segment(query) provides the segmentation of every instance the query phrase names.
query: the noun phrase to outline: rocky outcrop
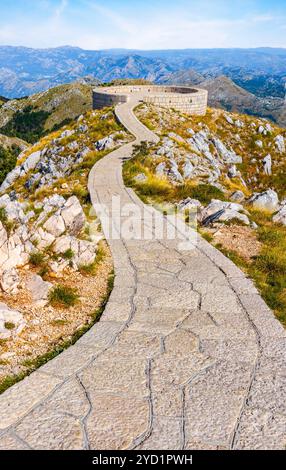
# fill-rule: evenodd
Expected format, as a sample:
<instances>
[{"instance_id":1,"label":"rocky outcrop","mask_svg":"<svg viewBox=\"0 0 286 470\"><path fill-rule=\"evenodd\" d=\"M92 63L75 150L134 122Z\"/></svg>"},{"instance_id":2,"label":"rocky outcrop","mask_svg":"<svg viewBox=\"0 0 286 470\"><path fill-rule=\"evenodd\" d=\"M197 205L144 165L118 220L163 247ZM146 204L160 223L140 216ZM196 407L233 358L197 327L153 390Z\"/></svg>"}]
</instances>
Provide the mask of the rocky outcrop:
<instances>
[{"instance_id":1,"label":"rocky outcrop","mask_svg":"<svg viewBox=\"0 0 286 470\"><path fill-rule=\"evenodd\" d=\"M30 291L34 305L40 306L44 306L48 303L49 299L49 293L51 290L53 286L53 284L49 282L43 280L40 276L36 274L32 274L28 279L26 283L26 288Z\"/></svg>"},{"instance_id":2,"label":"rocky outcrop","mask_svg":"<svg viewBox=\"0 0 286 470\"><path fill-rule=\"evenodd\" d=\"M248 201L248 203L254 207L256 209L264 210L272 212L278 211L277 210L279 206L279 200L278 196L276 192L270 189L261 193L255 193Z\"/></svg>"},{"instance_id":3,"label":"rocky outcrop","mask_svg":"<svg viewBox=\"0 0 286 470\"><path fill-rule=\"evenodd\" d=\"M235 220L237 220L246 225L249 225L250 223L247 213L242 205L237 203L227 202L222 201L213 199L210 204L201 211L199 215L199 220L203 226L213 222L225 222Z\"/></svg>"},{"instance_id":4,"label":"rocky outcrop","mask_svg":"<svg viewBox=\"0 0 286 470\"><path fill-rule=\"evenodd\" d=\"M44 152L36 151L27 157L27 158L23 164L17 167L9 173L0 187L0 192L2 192L8 189L16 180L16 179L25 175L30 171L34 169L40 160L43 153Z\"/></svg>"}]
</instances>

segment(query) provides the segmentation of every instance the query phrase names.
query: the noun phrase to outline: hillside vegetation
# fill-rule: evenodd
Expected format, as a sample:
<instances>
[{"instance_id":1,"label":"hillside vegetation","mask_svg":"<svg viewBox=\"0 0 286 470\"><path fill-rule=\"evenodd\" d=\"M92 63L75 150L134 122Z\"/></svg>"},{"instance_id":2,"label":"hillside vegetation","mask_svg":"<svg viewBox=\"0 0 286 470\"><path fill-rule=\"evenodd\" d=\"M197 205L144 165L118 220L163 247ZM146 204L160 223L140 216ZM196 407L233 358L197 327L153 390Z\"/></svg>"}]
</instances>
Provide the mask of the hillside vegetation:
<instances>
[{"instance_id":1,"label":"hillside vegetation","mask_svg":"<svg viewBox=\"0 0 286 470\"><path fill-rule=\"evenodd\" d=\"M0 132L8 136L17 137L31 143L35 143L43 136L54 130L58 129L92 108L92 99L91 86L78 83L68 85L62 85L49 90L26 98L15 100L10 100L1 107L0 120Z\"/></svg>"},{"instance_id":2,"label":"hillside vegetation","mask_svg":"<svg viewBox=\"0 0 286 470\"><path fill-rule=\"evenodd\" d=\"M205 116L187 116L172 110L165 110L142 104L136 110L137 117L148 127L162 137L158 146L145 143L135 149L134 158L124 164L124 178L127 185L133 187L140 197L147 203L154 204L162 210L179 212L186 222L199 229L206 238L212 242L251 276L255 281L265 299L281 321L286 324L286 260L285 256L286 224L286 131L264 119L237 114L209 108Z\"/></svg>"}]
</instances>

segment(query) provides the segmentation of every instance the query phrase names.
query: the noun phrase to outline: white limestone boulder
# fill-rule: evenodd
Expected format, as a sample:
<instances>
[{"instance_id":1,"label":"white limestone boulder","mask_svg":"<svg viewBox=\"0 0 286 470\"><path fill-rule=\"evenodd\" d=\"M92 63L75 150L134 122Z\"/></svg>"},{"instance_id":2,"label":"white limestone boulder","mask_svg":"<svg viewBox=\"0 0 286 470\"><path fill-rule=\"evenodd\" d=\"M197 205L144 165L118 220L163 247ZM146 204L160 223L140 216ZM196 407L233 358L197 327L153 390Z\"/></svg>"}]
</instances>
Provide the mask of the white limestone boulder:
<instances>
[{"instance_id":1,"label":"white limestone boulder","mask_svg":"<svg viewBox=\"0 0 286 470\"><path fill-rule=\"evenodd\" d=\"M180 211L187 211L194 212L202 208L203 207L201 203L197 200L190 197L187 198L181 201L177 204L177 209Z\"/></svg>"},{"instance_id":2,"label":"white limestone boulder","mask_svg":"<svg viewBox=\"0 0 286 470\"><path fill-rule=\"evenodd\" d=\"M23 315L19 312L15 310L11 309L4 303L0 303L0 339L8 339L17 335L20 334L26 325Z\"/></svg>"},{"instance_id":3,"label":"white limestone boulder","mask_svg":"<svg viewBox=\"0 0 286 470\"><path fill-rule=\"evenodd\" d=\"M1 277L0 284L3 291L4 292L8 294L13 294L17 293L19 284L20 284L20 278L16 269L12 267L12 269L4 271L1 275Z\"/></svg>"},{"instance_id":4,"label":"white limestone boulder","mask_svg":"<svg viewBox=\"0 0 286 470\"><path fill-rule=\"evenodd\" d=\"M26 288L30 291L32 298L33 303L38 306L46 306L49 300L49 294L53 286L53 284L43 280L40 276L36 274L32 274L28 279L26 283Z\"/></svg>"},{"instance_id":5,"label":"white limestone boulder","mask_svg":"<svg viewBox=\"0 0 286 470\"><path fill-rule=\"evenodd\" d=\"M36 245L39 250L43 250L47 248L54 242L55 238L55 236L50 233L46 231L41 227L39 227L31 237L31 239L32 243L36 244Z\"/></svg>"},{"instance_id":6,"label":"white limestone boulder","mask_svg":"<svg viewBox=\"0 0 286 470\"><path fill-rule=\"evenodd\" d=\"M55 214L50 217L46 221L43 226L44 230L48 232L54 236L54 237L58 237L62 235L65 232L66 228L63 218L60 214Z\"/></svg>"},{"instance_id":7,"label":"white limestone boulder","mask_svg":"<svg viewBox=\"0 0 286 470\"><path fill-rule=\"evenodd\" d=\"M280 153L285 153L286 149L285 144L285 140L283 136L281 135L277 135L275 139L275 144L277 148Z\"/></svg>"},{"instance_id":8,"label":"white limestone boulder","mask_svg":"<svg viewBox=\"0 0 286 470\"><path fill-rule=\"evenodd\" d=\"M225 201L217 200L213 199L210 204L201 211L198 218L200 222L204 225L210 220L210 222L225 222L230 221L235 219L241 222L246 225L250 225L250 223L247 212L241 204Z\"/></svg>"},{"instance_id":9,"label":"white limestone boulder","mask_svg":"<svg viewBox=\"0 0 286 470\"><path fill-rule=\"evenodd\" d=\"M76 196L71 196L66 202L61 211L61 216L64 222L66 228L68 232L72 235L77 235L81 231L84 226L86 220L84 212L78 199Z\"/></svg>"},{"instance_id":10,"label":"white limestone boulder","mask_svg":"<svg viewBox=\"0 0 286 470\"><path fill-rule=\"evenodd\" d=\"M265 210L270 212L274 212L278 210L279 206L279 200L278 195L274 190L268 189L268 190L261 193L254 193L252 197L248 200L248 203L252 205L255 209L261 210Z\"/></svg>"},{"instance_id":11,"label":"white limestone boulder","mask_svg":"<svg viewBox=\"0 0 286 470\"><path fill-rule=\"evenodd\" d=\"M286 200L282 201L278 212L273 216L273 221L276 223L283 224L281 225L286 225Z\"/></svg>"}]
</instances>

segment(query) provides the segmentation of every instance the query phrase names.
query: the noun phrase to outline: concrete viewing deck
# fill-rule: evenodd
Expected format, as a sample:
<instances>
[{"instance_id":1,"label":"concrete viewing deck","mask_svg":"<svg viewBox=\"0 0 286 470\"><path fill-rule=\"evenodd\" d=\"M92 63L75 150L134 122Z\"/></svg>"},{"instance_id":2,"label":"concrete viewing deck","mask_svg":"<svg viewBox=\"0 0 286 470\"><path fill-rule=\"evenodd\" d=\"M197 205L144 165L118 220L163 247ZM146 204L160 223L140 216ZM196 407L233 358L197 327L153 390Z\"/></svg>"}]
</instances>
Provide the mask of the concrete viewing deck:
<instances>
[{"instance_id":1,"label":"concrete viewing deck","mask_svg":"<svg viewBox=\"0 0 286 470\"><path fill-rule=\"evenodd\" d=\"M192 115L202 115L206 114L208 93L207 90L196 88L177 86L163 86L147 85L129 86L122 86L100 87L93 90L93 105L94 109L100 109L105 107L127 102L135 98L139 101L163 107L170 108Z\"/></svg>"},{"instance_id":2,"label":"concrete viewing deck","mask_svg":"<svg viewBox=\"0 0 286 470\"><path fill-rule=\"evenodd\" d=\"M168 239L130 240L122 237L116 240L108 238L115 265L115 286L101 320L73 346L23 381L6 391L0 398L0 449L259 449L285 449L286 435L286 391L285 376L286 334L251 282L233 263L200 237L193 251L182 251L177 241ZM125 187L121 175L122 159L131 158L133 145L145 140L157 142L159 138L143 126L134 116L132 110L138 103L139 98L134 97L115 108L118 118L136 138L135 142L126 145L106 156L95 165L89 176L89 190L93 203L102 203L109 209L114 195L120 196L122 202L134 204L144 210L144 205L131 190Z\"/></svg>"}]
</instances>

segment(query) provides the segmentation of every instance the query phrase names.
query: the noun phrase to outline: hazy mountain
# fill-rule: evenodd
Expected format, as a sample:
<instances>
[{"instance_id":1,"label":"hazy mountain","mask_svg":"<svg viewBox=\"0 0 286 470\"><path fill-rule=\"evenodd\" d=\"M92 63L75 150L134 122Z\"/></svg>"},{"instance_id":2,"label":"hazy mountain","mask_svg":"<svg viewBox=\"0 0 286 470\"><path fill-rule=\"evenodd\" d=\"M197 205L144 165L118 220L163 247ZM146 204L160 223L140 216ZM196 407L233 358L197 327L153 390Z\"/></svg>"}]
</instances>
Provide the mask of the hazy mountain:
<instances>
[{"instance_id":1,"label":"hazy mountain","mask_svg":"<svg viewBox=\"0 0 286 470\"><path fill-rule=\"evenodd\" d=\"M64 83L70 83L85 76L102 81L109 81L118 78L141 78L149 80L165 82L167 76L173 73L182 72L193 69L194 85L198 81L195 73L206 78L212 78L222 75L226 75L239 85L259 96L269 96L283 97L285 90L286 64L286 49L261 48L257 49L201 49L142 51L117 49L100 51L89 51L69 46L50 49L35 49L20 47L0 46L0 94L9 98L21 97L42 91ZM184 81L189 82L187 75Z\"/></svg>"}]
</instances>

